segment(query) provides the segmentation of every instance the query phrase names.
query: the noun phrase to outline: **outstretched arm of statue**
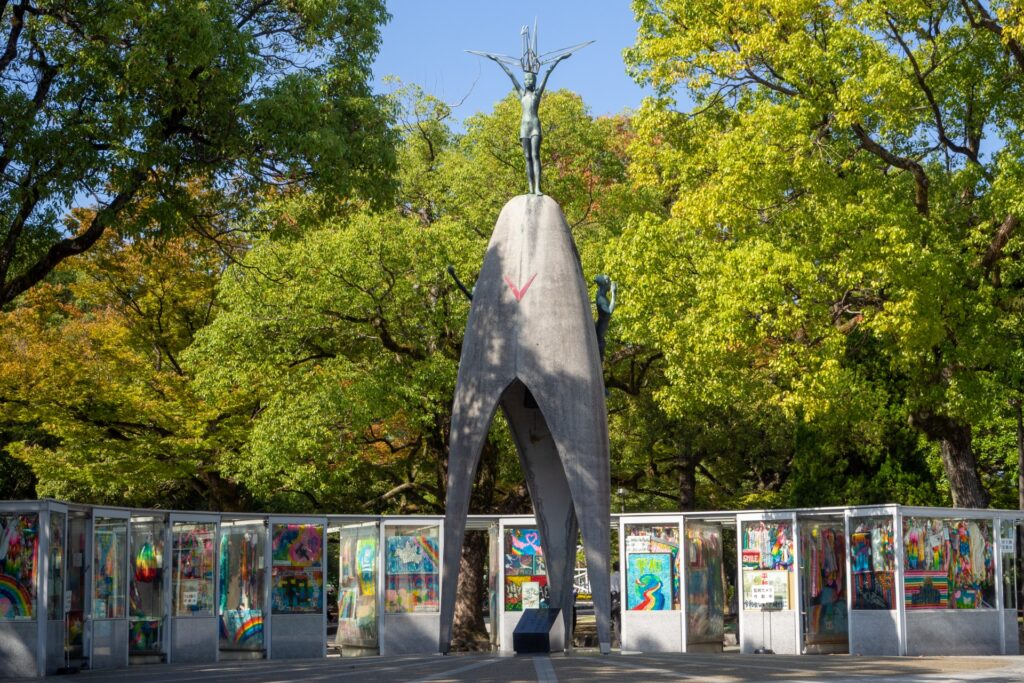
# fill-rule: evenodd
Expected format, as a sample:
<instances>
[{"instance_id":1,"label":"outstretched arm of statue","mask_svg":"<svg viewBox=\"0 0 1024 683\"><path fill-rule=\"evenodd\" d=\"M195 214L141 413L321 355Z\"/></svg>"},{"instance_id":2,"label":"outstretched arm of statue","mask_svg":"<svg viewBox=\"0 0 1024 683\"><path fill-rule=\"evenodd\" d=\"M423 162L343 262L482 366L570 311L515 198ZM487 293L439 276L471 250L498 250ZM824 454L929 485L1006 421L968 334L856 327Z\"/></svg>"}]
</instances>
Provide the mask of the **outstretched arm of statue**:
<instances>
[{"instance_id":1,"label":"outstretched arm of statue","mask_svg":"<svg viewBox=\"0 0 1024 683\"><path fill-rule=\"evenodd\" d=\"M493 55L487 55L487 58L495 62L508 76L512 82L517 93L522 93L522 87L515 75L503 62Z\"/></svg>"},{"instance_id":2,"label":"outstretched arm of statue","mask_svg":"<svg viewBox=\"0 0 1024 683\"><path fill-rule=\"evenodd\" d=\"M464 284L457 275L453 265L447 265L447 271L454 280L457 286L471 303L473 299L473 294Z\"/></svg>"},{"instance_id":3,"label":"outstretched arm of statue","mask_svg":"<svg viewBox=\"0 0 1024 683\"><path fill-rule=\"evenodd\" d=\"M538 89L538 97L543 94L549 77L557 65L562 61L569 58L572 55L571 54L565 54L557 58L546 71Z\"/></svg>"}]
</instances>

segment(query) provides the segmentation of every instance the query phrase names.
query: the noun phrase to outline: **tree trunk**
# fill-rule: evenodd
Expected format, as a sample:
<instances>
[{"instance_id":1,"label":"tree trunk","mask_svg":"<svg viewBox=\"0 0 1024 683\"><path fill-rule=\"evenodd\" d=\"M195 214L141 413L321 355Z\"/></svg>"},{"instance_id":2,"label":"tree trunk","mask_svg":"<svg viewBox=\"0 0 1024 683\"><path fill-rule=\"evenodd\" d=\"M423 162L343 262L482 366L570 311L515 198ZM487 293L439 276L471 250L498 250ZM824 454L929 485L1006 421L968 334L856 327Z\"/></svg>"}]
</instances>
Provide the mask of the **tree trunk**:
<instances>
[{"instance_id":1,"label":"tree trunk","mask_svg":"<svg viewBox=\"0 0 1024 683\"><path fill-rule=\"evenodd\" d=\"M695 496L696 492L696 469L697 459L694 455L680 454L679 459L678 482L678 488L680 509L684 511L694 510L696 506Z\"/></svg>"},{"instance_id":2,"label":"tree trunk","mask_svg":"<svg viewBox=\"0 0 1024 683\"><path fill-rule=\"evenodd\" d=\"M989 504L990 496L981 483L972 446L972 433L971 426L945 416L930 414L920 414L913 416L912 425L923 431L927 438L938 443L946 475L949 481L954 507L965 508L985 508Z\"/></svg>"},{"instance_id":3,"label":"tree trunk","mask_svg":"<svg viewBox=\"0 0 1024 683\"><path fill-rule=\"evenodd\" d=\"M453 650L489 650L489 641L483 614L483 607L486 597L487 585L485 575L485 564L488 548L488 536L486 532L476 531L466 531L461 557L453 626Z\"/></svg>"}]
</instances>

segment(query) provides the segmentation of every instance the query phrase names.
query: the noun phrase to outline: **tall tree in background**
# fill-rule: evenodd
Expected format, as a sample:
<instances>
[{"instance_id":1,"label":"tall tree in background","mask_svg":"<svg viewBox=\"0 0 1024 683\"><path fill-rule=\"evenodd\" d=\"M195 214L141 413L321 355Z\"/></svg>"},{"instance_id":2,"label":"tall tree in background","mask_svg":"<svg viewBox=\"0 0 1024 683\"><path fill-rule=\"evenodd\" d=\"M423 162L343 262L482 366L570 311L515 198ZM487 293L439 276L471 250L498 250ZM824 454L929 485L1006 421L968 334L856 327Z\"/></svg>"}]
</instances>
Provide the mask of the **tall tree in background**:
<instances>
[{"instance_id":1,"label":"tall tree in background","mask_svg":"<svg viewBox=\"0 0 1024 683\"><path fill-rule=\"evenodd\" d=\"M1014 3L965 0L819 2L815 0L635 0L641 35L628 56L636 74L659 92L639 113L636 182L665 189L671 215L637 220L623 241L622 277L644 292L632 329L665 352L671 384L659 395L668 412L755 402L816 425L851 423L850 437L882 445L882 426L898 412L939 450L954 505L985 507L990 499L978 475L972 429L1006 392L1005 377L1019 329L1022 243L1016 233L1024 208L1024 109L1020 11ZM687 87L697 102L689 113L677 112L672 94L677 85Z\"/></svg>"},{"instance_id":2,"label":"tall tree in background","mask_svg":"<svg viewBox=\"0 0 1024 683\"><path fill-rule=\"evenodd\" d=\"M91 248L111 225L133 239L195 226L204 206L197 206L187 188L197 181L235 202L225 209L233 219L269 186L311 188L338 200L352 193L376 200L388 198L394 161L388 111L367 85L379 41L379 27L387 18L383 0L286 1L240 0L125 2L118 0L18 0L0 2L0 87L0 306L6 305L45 278L62 260ZM86 202L97 209L71 233L62 223L69 206ZM128 210L146 194L145 210Z\"/></svg>"}]
</instances>

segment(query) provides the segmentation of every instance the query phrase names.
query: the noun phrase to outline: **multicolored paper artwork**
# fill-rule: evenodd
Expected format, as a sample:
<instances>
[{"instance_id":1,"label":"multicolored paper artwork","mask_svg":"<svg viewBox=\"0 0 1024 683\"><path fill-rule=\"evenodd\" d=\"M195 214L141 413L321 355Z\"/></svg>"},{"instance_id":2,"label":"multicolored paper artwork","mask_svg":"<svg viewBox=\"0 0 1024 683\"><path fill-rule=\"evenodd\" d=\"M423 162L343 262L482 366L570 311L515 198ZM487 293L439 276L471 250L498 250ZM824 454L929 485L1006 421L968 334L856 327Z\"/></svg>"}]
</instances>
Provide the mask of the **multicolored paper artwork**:
<instances>
[{"instance_id":1,"label":"multicolored paper artwork","mask_svg":"<svg viewBox=\"0 0 1024 683\"><path fill-rule=\"evenodd\" d=\"M134 619L129 622L129 630L130 648L132 652L160 651L162 645L161 640L161 619Z\"/></svg>"},{"instance_id":2,"label":"multicolored paper artwork","mask_svg":"<svg viewBox=\"0 0 1024 683\"><path fill-rule=\"evenodd\" d=\"M385 608L388 613L395 613L436 612L439 608L439 590L437 574L420 574L408 573L387 576L385 595Z\"/></svg>"},{"instance_id":3,"label":"multicolored paper artwork","mask_svg":"<svg viewBox=\"0 0 1024 683\"><path fill-rule=\"evenodd\" d=\"M220 636L222 644L230 648L251 649L263 649L263 625L264 621L262 610L238 609L225 611L221 616L220 625Z\"/></svg>"},{"instance_id":4,"label":"multicolored paper artwork","mask_svg":"<svg viewBox=\"0 0 1024 683\"><path fill-rule=\"evenodd\" d=\"M747 522L743 524L741 559L744 567L759 569L789 569L793 563L793 537L790 523L784 522Z\"/></svg>"},{"instance_id":5,"label":"multicolored paper artwork","mask_svg":"<svg viewBox=\"0 0 1024 683\"><path fill-rule=\"evenodd\" d=\"M273 528L272 545L272 611L276 614L321 612L323 608L322 527L315 524L275 524Z\"/></svg>"},{"instance_id":6,"label":"multicolored paper artwork","mask_svg":"<svg viewBox=\"0 0 1024 683\"><path fill-rule=\"evenodd\" d=\"M373 596L375 592L375 583L377 556L377 539L372 537L364 537L357 540L356 553L356 564L358 568L360 594L364 596Z\"/></svg>"},{"instance_id":7,"label":"multicolored paper artwork","mask_svg":"<svg viewBox=\"0 0 1024 683\"><path fill-rule=\"evenodd\" d=\"M854 602L853 609L860 610L886 610L893 609L895 602L895 584L893 572L861 572L853 575L854 583Z\"/></svg>"},{"instance_id":8,"label":"multicolored paper artwork","mask_svg":"<svg viewBox=\"0 0 1024 683\"><path fill-rule=\"evenodd\" d=\"M905 607L909 609L944 608L948 606L949 594L949 580L946 571L907 571L904 577Z\"/></svg>"},{"instance_id":9,"label":"multicolored paper artwork","mask_svg":"<svg viewBox=\"0 0 1024 683\"><path fill-rule=\"evenodd\" d=\"M415 535L407 536L400 535L387 538L387 575L408 574L436 574L439 560L438 540L435 536L421 535Z\"/></svg>"},{"instance_id":10,"label":"multicolored paper artwork","mask_svg":"<svg viewBox=\"0 0 1024 683\"><path fill-rule=\"evenodd\" d=\"M535 529L509 528L505 530L505 549L504 566L506 576L541 576L546 575L546 566L540 541L539 532Z\"/></svg>"},{"instance_id":11,"label":"multicolored paper artwork","mask_svg":"<svg viewBox=\"0 0 1024 683\"><path fill-rule=\"evenodd\" d=\"M870 532L853 532L851 538L852 572L871 571L871 536Z\"/></svg>"},{"instance_id":12,"label":"multicolored paper artwork","mask_svg":"<svg viewBox=\"0 0 1024 683\"><path fill-rule=\"evenodd\" d=\"M627 610L667 610L672 608L670 596L672 581L672 553L635 553L627 556L627 577L626 582Z\"/></svg>"},{"instance_id":13,"label":"multicolored paper artwork","mask_svg":"<svg viewBox=\"0 0 1024 683\"><path fill-rule=\"evenodd\" d=\"M2 514L0 518L0 620L31 619L35 616L36 600L36 573L38 569L38 553L39 549L38 518L37 514Z\"/></svg>"},{"instance_id":14,"label":"multicolored paper artwork","mask_svg":"<svg viewBox=\"0 0 1024 683\"><path fill-rule=\"evenodd\" d=\"M506 576L505 589L505 612L518 612L527 609L544 608L549 607L549 590L546 576Z\"/></svg>"},{"instance_id":15,"label":"multicolored paper artwork","mask_svg":"<svg viewBox=\"0 0 1024 683\"><path fill-rule=\"evenodd\" d=\"M322 558L322 531L320 526L313 524L275 524L274 529L272 552L272 563L278 566L307 567L320 566Z\"/></svg>"}]
</instances>

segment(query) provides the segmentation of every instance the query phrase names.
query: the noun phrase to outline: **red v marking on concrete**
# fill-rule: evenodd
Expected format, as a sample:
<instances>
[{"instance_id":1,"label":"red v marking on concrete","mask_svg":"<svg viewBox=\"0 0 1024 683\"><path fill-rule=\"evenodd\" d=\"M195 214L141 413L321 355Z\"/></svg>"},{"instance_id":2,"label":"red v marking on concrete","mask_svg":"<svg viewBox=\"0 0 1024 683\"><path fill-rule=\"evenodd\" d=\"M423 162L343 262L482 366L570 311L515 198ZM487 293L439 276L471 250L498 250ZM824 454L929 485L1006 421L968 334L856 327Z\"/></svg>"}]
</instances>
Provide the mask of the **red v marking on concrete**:
<instances>
[{"instance_id":1,"label":"red v marking on concrete","mask_svg":"<svg viewBox=\"0 0 1024 683\"><path fill-rule=\"evenodd\" d=\"M504 277L504 281L510 289L517 302L521 301L524 296L537 275L535 272L521 288L517 288L514 282L507 276Z\"/></svg>"}]
</instances>

